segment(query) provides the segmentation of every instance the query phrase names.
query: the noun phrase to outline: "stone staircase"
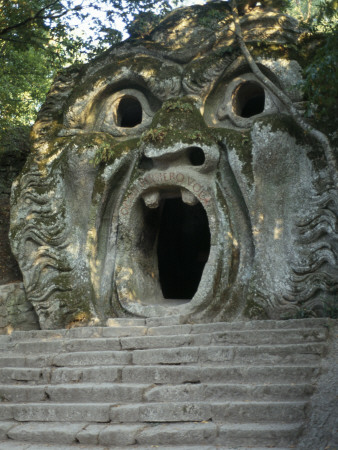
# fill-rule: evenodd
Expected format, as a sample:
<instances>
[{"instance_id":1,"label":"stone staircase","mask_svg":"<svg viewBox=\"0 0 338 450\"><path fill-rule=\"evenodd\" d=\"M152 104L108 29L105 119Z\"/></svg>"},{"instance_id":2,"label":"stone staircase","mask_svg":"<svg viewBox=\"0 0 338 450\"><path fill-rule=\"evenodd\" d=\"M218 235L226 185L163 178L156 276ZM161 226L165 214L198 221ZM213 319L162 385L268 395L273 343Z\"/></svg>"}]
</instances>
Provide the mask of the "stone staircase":
<instances>
[{"instance_id":1,"label":"stone staircase","mask_svg":"<svg viewBox=\"0 0 338 450\"><path fill-rule=\"evenodd\" d=\"M326 319L197 324L180 324L181 317L163 319L110 319L108 327L78 328L64 330L13 332L11 336L0 336L0 449L91 449L135 447L140 448L210 449L292 447L302 432L309 404L320 370L321 359L327 352L328 323Z\"/></svg>"}]
</instances>

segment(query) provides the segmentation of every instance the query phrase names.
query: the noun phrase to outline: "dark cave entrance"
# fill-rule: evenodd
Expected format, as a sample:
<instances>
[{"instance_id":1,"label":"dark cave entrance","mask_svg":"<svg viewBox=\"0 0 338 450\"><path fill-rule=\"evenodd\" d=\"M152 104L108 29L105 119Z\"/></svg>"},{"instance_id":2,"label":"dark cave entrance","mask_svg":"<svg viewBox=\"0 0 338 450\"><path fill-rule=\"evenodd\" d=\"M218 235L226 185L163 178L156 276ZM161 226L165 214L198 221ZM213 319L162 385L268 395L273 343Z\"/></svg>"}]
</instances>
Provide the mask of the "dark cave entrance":
<instances>
[{"instance_id":1,"label":"dark cave entrance","mask_svg":"<svg viewBox=\"0 0 338 450\"><path fill-rule=\"evenodd\" d=\"M207 215L201 203L191 206L184 203L181 198L171 198L164 201L160 224L157 252L159 273L160 282L164 298L169 299L192 299L198 288L204 267L208 259L210 250L210 233Z\"/></svg>"}]
</instances>

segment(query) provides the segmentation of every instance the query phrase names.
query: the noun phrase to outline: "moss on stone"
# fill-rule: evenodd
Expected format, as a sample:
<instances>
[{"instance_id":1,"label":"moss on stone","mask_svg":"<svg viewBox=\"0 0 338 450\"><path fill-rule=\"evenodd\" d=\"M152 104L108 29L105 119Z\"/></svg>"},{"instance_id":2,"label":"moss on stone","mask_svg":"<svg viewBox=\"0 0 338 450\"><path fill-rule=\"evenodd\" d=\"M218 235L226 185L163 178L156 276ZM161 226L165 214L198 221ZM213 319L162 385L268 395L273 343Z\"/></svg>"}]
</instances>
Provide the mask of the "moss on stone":
<instances>
[{"instance_id":1,"label":"moss on stone","mask_svg":"<svg viewBox=\"0 0 338 450\"><path fill-rule=\"evenodd\" d=\"M242 173L247 179L250 184L254 184L254 179L252 163L252 140L250 131L240 131L229 129L218 129L217 131L223 141L225 141L227 147L235 151L238 157L242 164Z\"/></svg>"},{"instance_id":2,"label":"moss on stone","mask_svg":"<svg viewBox=\"0 0 338 450\"><path fill-rule=\"evenodd\" d=\"M243 312L244 317L246 317L252 320L264 320L268 319L268 315L263 307L252 299L247 299L246 305Z\"/></svg>"},{"instance_id":3,"label":"moss on stone","mask_svg":"<svg viewBox=\"0 0 338 450\"><path fill-rule=\"evenodd\" d=\"M308 147L307 156L314 166L315 170L319 171L327 167L327 163L323 148L318 142L314 141L312 137L303 129L297 124L291 116L280 114L273 114L260 119L259 122L265 125L270 125L272 132L281 131L288 133L296 139L296 144L299 145Z\"/></svg>"},{"instance_id":4,"label":"moss on stone","mask_svg":"<svg viewBox=\"0 0 338 450\"><path fill-rule=\"evenodd\" d=\"M273 114L257 119L255 123L259 122L263 125L269 125L272 132L282 131L287 133L294 137L295 137L297 144L311 143L309 136L295 121L290 115L282 114Z\"/></svg>"},{"instance_id":5,"label":"moss on stone","mask_svg":"<svg viewBox=\"0 0 338 450\"><path fill-rule=\"evenodd\" d=\"M177 142L182 142L187 144L191 144L195 142L199 142L210 146L216 142L211 130L205 124L204 120L196 106L193 99L187 97L177 98L173 98L165 102L160 110L154 116L151 128L142 135L141 142L146 143L150 143L155 146L163 148L171 146Z\"/></svg>"},{"instance_id":6,"label":"moss on stone","mask_svg":"<svg viewBox=\"0 0 338 450\"><path fill-rule=\"evenodd\" d=\"M248 46L249 50L254 58L262 57L265 59L269 58L276 59L297 60L299 63L299 56L301 49L299 46L293 43L271 43L264 41L257 41L249 44Z\"/></svg>"},{"instance_id":7,"label":"moss on stone","mask_svg":"<svg viewBox=\"0 0 338 450\"><path fill-rule=\"evenodd\" d=\"M113 140L114 143L106 141L104 141L99 145L95 155L92 161L95 166L99 165L101 163L111 163L116 159L126 154L134 148L136 147L139 141L139 137L133 138L126 141L121 142L117 142Z\"/></svg>"},{"instance_id":8,"label":"moss on stone","mask_svg":"<svg viewBox=\"0 0 338 450\"><path fill-rule=\"evenodd\" d=\"M174 65L170 65L162 60L142 53L145 49L140 48L140 53L136 56L133 54L122 55L114 59L114 63L108 64L99 69L91 76L86 79L84 76L81 83L80 81L73 91L67 103L67 109L80 98L92 91L95 86L107 80L111 81L112 87L114 84L116 90L133 87L133 83L139 83L141 87L146 85L148 79L155 78L159 82L164 79L171 79L179 75L180 71L178 67ZM129 76L127 80L124 76L119 77L126 68L135 74L135 79L130 80ZM163 64L167 64L165 70L162 69Z\"/></svg>"},{"instance_id":9,"label":"moss on stone","mask_svg":"<svg viewBox=\"0 0 338 450\"><path fill-rule=\"evenodd\" d=\"M60 144L69 146L76 146L79 152L83 153L91 149L100 147L105 144L108 145L113 146L117 143L116 139L109 134L101 132L91 132L93 133L77 134L72 136L59 138L57 141Z\"/></svg>"}]
</instances>

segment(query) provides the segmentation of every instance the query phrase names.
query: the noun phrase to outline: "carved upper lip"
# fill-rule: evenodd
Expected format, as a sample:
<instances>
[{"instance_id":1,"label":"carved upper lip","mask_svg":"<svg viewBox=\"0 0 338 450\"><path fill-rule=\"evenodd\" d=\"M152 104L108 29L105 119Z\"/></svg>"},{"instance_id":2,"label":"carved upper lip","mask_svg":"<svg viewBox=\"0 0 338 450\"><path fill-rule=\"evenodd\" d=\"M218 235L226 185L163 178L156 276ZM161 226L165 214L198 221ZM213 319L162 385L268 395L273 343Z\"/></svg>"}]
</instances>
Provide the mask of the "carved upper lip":
<instances>
[{"instance_id":1,"label":"carved upper lip","mask_svg":"<svg viewBox=\"0 0 338 450\"><path fill-rule=\"evenodd\" d=\"M147 207L153 209L159 207L160 202L161 198L179 197L181 194L182 201L188 205L192 206L197 204L200 201L196 197L192 192L185 188L181 187L179 190L173 191L162 191L158 188L154 188L146 191L142 196L143 199Z\"/></svg>"},{"instance_id":2,"label":"carved upper lip","mask_svg":"<svg viewBox=\"0 0 338 450\"><path fill-rule=\"evenodd\" d=\"M161 198L176 197L182 197L183 202L189 205L194 205L199 201L205 206L211 201L210 182L208 175L197 173L192 169L182 170L175 167L164 171L154 169L148 172L136 180L130 189L129 195L126 196L122 206L127 204L131 205L137 198L141 197L149 208L157 208Z\"/></svg>"}]
</instances>

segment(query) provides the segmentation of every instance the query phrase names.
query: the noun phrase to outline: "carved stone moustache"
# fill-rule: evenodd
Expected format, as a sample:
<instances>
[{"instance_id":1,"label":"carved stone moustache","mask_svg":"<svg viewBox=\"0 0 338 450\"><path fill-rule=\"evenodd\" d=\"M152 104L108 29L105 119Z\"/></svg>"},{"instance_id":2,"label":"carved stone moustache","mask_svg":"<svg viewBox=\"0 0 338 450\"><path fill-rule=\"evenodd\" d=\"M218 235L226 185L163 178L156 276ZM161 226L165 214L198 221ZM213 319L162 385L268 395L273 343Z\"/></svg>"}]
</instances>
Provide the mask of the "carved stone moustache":
<instances>
[{"instance_id":1,"label":"carved stone moustache","mask_svg":"<svg viewBox=\"0 0 338 450\"><path fill-rule=\"evenodd\" d=\"M75 322L103 324L110 317L182 315L192 319L232 320L248 318L278 318L304 307L322 314L323 296L330 302L337 294L337 195L323 150L299 129L280 102L253 74L237 46L232 18L226 3L176 9L145 37L134 36L82 67L69 68L56 79L40 112L32 134L32 152L22 173L12 188L11 244L23 274L26 293L38 316L42 328L63 327ZM275 12L254 8L240 18L244 38L256 51L255 57L262 72L290 97L296 107L302 108L301 69L296 59L286 58L281 49L298 42L299 34L295 20ZM257 54L263 40L267 45Z\"/></svg>"}]
</instances>

